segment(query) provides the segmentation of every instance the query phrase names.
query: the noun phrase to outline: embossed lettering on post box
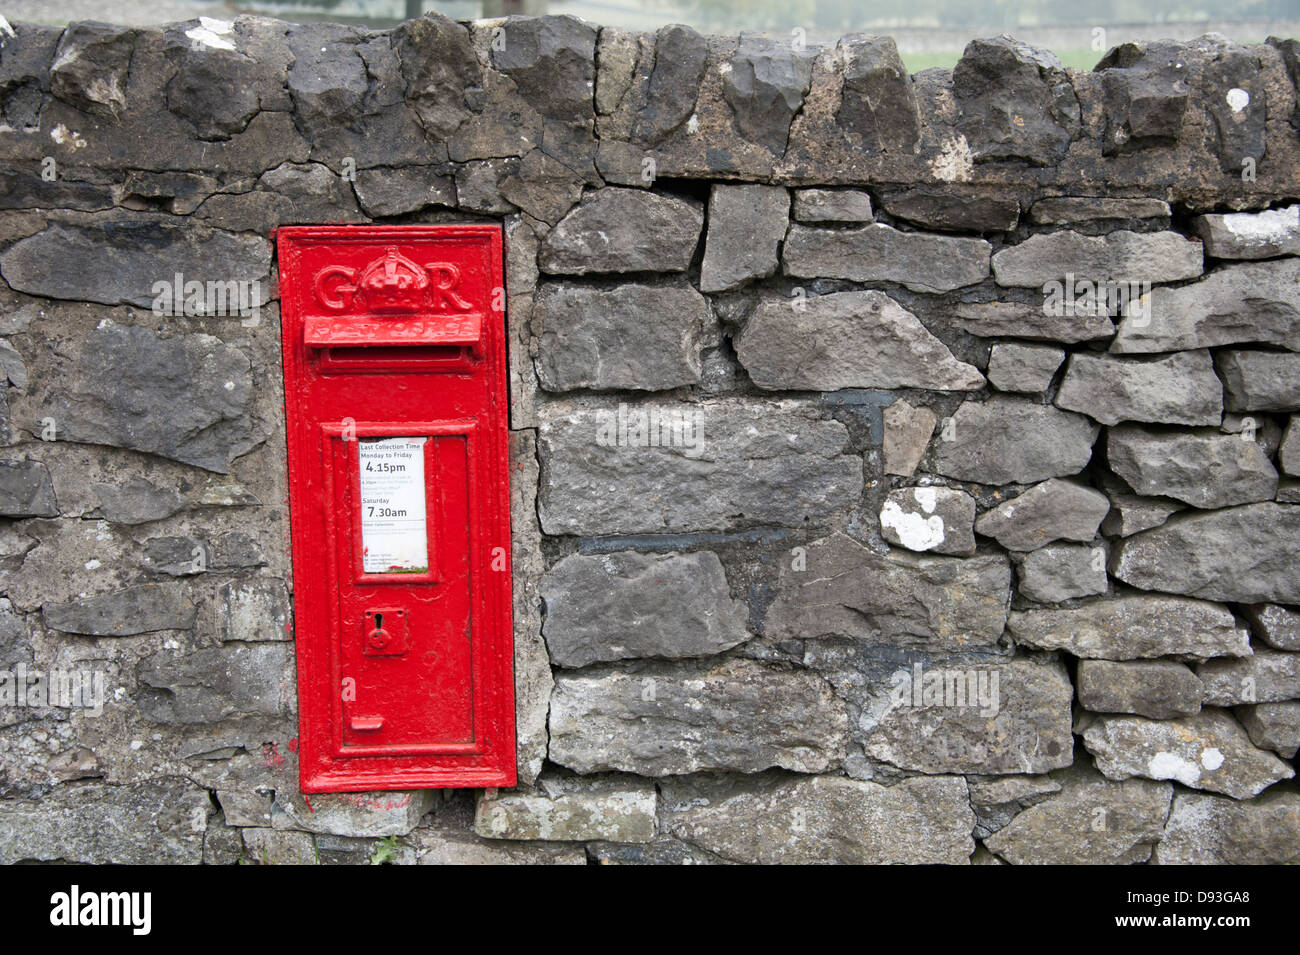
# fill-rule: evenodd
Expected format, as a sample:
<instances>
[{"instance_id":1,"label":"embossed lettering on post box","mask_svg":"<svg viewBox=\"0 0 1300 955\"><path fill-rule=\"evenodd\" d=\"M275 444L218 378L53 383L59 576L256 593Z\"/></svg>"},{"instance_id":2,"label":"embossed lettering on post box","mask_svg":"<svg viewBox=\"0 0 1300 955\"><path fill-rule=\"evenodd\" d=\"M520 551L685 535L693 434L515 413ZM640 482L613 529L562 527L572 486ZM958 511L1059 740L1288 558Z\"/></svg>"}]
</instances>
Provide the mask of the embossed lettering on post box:
<instances>
[{"instance_id":1,"label":"embossed lettering on post box","mask_svg":"<svg viewBox=\"0 0 1300 955\"><path fill-rule=\"evenodd\" d=\"M278 231L300 717L299 758L303 792L514 785L516 777L512 655L506 370L501 233L498 226L391 226L287 227Z\"/></svg>"}]
</instances>

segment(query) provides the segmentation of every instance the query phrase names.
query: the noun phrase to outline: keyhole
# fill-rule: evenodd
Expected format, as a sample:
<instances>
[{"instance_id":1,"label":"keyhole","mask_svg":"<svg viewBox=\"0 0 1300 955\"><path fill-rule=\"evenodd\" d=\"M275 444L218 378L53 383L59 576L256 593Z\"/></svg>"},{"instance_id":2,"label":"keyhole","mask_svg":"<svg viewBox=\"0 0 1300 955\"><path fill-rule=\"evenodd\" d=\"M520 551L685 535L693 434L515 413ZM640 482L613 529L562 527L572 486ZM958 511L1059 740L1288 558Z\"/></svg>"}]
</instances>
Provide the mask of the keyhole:
<instances>
[{"instance_id":1,"label":"keyhole","mask_svg":"<svg viewBox=\"0 0 1300 955\"><path fill-rule=\"evenodd\" d=\"M381 613L376 613L374 617L374 628L377 630L382 629L383 621L383 617Z\"/></svg>"}]
</instances>

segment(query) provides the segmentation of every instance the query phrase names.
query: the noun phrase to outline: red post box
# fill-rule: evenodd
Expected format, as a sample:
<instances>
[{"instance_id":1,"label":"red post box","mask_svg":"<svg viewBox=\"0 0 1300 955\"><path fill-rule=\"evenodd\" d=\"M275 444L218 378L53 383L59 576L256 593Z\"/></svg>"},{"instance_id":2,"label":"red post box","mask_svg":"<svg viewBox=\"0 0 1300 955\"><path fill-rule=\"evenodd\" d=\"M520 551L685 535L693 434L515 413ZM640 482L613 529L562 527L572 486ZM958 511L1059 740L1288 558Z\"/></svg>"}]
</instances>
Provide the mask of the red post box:
<instances>
[{"instance_id":1,"label":"red post box","mask_svg":"<svg viewBox=\"0 0 1300 955\"><path fill-rule=\"evenodd\" d=\"M489 225L286 227L278 230L300 720L299 754L303 792L515 785L516 778L511 613L506 365L501 230Z\"/></svg>"}]
</instances>

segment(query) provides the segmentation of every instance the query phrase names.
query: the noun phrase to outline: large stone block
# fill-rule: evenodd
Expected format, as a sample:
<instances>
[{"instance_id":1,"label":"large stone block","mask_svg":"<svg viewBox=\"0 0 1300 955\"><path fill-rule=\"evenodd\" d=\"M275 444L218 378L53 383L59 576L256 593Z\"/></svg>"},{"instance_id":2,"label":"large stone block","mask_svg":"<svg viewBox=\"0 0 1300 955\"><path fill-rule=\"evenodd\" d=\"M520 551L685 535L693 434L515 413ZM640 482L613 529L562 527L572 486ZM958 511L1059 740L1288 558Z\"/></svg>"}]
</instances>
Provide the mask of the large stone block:
<instances>
[{"instance_id":1,"label":"large stone block","mask_svg":"<svg viewBox=\"0 0 1300 955\"><path fill-rule=\"evenodd\" d=\"M1064 302L1059 309L1046 301L1041 304L996 301L979 303L957 303L952 309L954 326L972 335L988 338L1012 337L1055 342L1072 343L1110 337L1115 329L1106 310L1086 307L1083 303L1073 307Z\"/></svg>"},{"instance_id":2,"label":"large stone block","mask_svg":"<svg viewBox=\"0 0 1300 955\"><path fill-rule=\"evenodd\" d=\"M1004 628L1010 597L1010 566L1005 557L991 554L968 558L919 556L899 550L882 556L840 533L809 544L799 561L784 561L775 589L777 594L765 614L764 633L771 639L809 639L841 637L872 644L958 649L996 644Z\"/></svg>"},{"instance_id":3,"label":"large stone block","mask_svg":"<svg viewBox=\"0 0 1300 955\"><path fill-rule=\"evenodd\" d=\"M1236 660L1213 660L1202 663L1197 667L1196 675L1204 683L1205 705L1228 706L1243 704L1278 702L1300 699L1300 654L1257 648L1251 656Z\"/></svg>"},{"instance_id":4,"label":"large stone block","mask_svg":"<svg viewBox=\"0 0 1300 955\"><path fill-rule=\"evenodd\" d=\"M1075 694L1063 664L1054 659L1022 658L1003 662L914 664L912 669L896 673L881 710L864 714L854 734L869 757L909 771L928 773L1043 773L1072 764L1071 705Z\"/></svg>"},{"instance_id":5,"label":"large stone block","mask_svg":"<svg viewBox=\"0 0 1300 955\"><path fill-rule=\"evenodd\" d=\"M1275 782L1295 776L1292 768L1272 753L1256 748L1240 725L1225 710L1203 709L1199 714L1181 719L1156 721L1134 716L1101 716L1085 718L1081 726L1084 745L1093 756L1098 769L1110 779L1127 779L1135 776L1176 781L1191 788L1225 794L1241 800L1252 797Z\"/></svg>"},{"instance_id":6,"label":"large stone block","mask_svg":"<svg viewBox=\"0 0 1300 955\"><path fill-rule=\"evenodd\" d=\"M1109 584L1105 564L1106 550L1100 546L1055 544L1034 550L1026 555L1017 570L1019 594L1033 600L1050 603L1105 593Z\"/></svg>"},{"instance_id":7,"label":"large stone block","mask_svg":"<svg viewBox=\"0 0 1300 955\"><path fill-rule=\"evenodd\" d=\"M309 799L296 791L277 790L272 808L272 828L279 830L296 830L349 837L384 837L409 834L434 804L435 793L431 790L416 790L408 792L357 792L312 794Z\"/></svg>"},{"instance_id":8,"label":"large stone block","mask_svg":"<svg viewBox=\"0 0 1300 955\"><path fill-rule=\"evenodd\" d=\"M1180 791L1175 797L1162 841L1156 848L1153 862L1164 865L1283 865L1300 863L1300 792L1278 788L1248 802L1195 792Z\"/></svg>"},{"instance_id":9,"label":"large stone block","mask_svg":"<svg viewBox=\"0 0 1300 955\"><path fill-rule=\"evenodd\" d=\"M552 403L540 410L539 451L542 465L539 504L542 527L546 533L587 535L685 530L714 530L752 523L798 526L821 524L858 501L862 488L862 459L846 453L848 430L839 422L822 419L818 411L800 402L724 399L693 404L677 403L601 406Z\"/></svg>"},{"instance_id":10,"label":"large stone block","mask_svg":"<svg viewBox=\"0 0 1300 955\"><path fill-rule=\"evenodd\" d=\"M1088 464L1099 428L1084 416L1059 410L1030 400L1005 396L995 396L984 402L966 401L941 425L939 438L932 442L929 457L930 466L935 472L961 480L988 484L1029 483L1078 473Z\"/></svg>"},{"instance_id":11,"label":"large stone block","mask_svg":"<svg viewBox=\"0 0 1300 955\"><path fill-rule=\"evenodd\" d=\"M125 636L161 630L186 630L194 627L196 611L181 585L148 583L109 593L76 598L66 603L45 605L41 610L46 626L61 632L100 636Z\"/></svg>"},{"instance_id":12,"label":"large stone block","mask_svg":"<svg viewBox=\"0 0 1300 955\"><path fill-rule=\"evenodd\" d=\"M628 188L606 188L591 193L549 232L541 244L538 262L543 272L554 274L580 274L647 271L682 272L689 266L704 222L704 215L699 203Z\"/></svg>"},{"instance_id":13,"label":"large stone block","mask_svg":"<svg viewBox=\"0 0 1300 955\"><path fill-rule=\"evenodd\" d=\"M584 774L614 770L654 777L717 770L749 773L773 767L817 774L840 765L847 740L847 718L827 683L815 675L740 659L716 663L637 663L618 668L603 667L570 673L557 673L550 711L550 761Z\"/></svg>"},{"instance_id":14,"label":"large stone block","mask_svg":"<svg viewBox=\"0 0 1300 955\"><path fill-rule=\"evenodd\" d=\"M583 778L542 776L535 791L519 790L491 795L479 794L473 830L484 838L516 840L544 840L560 842L603 840L621 843L643 843L651 841L655 836L656 791L654 782L633 777Z\"/></svg>"},{"instance_id":15,"label":"large stone block","mask_svg":"<svg viewBox=\"0 0 1300 955\"><path fill-rule=\"evenodd\" d=\"M1300 410L1300 354L1249 350L1224 350L1216 355L1216 366L1225 388L1225 407L1231 411L1289 411Z\"/></svg>"},{"instance_id":16,"label":"large stone block","mask_svg":"<svg viewBox=\"0 0 1300 955\"><path fill-rule=\"evenodd\" d=\"M38 799L0 799L0 863L41 862L96 864L176 865L200 863L211 804L207 791L179 777L164 777L126 787L93 783L58 786Z\"/></svg>"},{"instance_id":17,"label":"large stone block","mask_svg":"<svg viewBox=\"0 0 1300 955\"><path fill-rule=\"evenodd\" d=\"M1009 550L1031 551L1059 539L1085 542L1093 540L1102 521L1109 509L1109 501L1103 493L1077 482L1053 478L1031 487L1018 496L981 515L975 524L976 533L995 539Z\"/></svg>"},{"instance_id":18,"label":"large stone block","mask_svg":"<svg viewBox=\"0 0 1300 955\"><path fill-rule=\"evenodd\" d=\"M732 862L755 864L964 864L975 847L970 835L973 819L964 778L952 776L907 779L891 787L829 775L803 779L768 776L751 779L696 780L665 784L666 823L674 835Z\"/></svg>"},{"instance_id":19,"label":"large stone block","mask_svg":"<svg viewBox=\"0 0 1300 955\"><path fill-rule=\"evenodd\" d=\"M748 282L775 274L779 266L778 251L789 224L790 198L786 188L760 185L729 185L715 184L712 188L708 210L708 228L699 284L702 292L720 292L740 287Z\"/></svg>"},{"instance_id":20,"label":"large stone block","mask_svg":"<svg viewBox=\"0 0 1300 955\"><path fill-rule=\"evenodd\" d=\"M1300 651L1300 611L1274 604L1258 604L1241 607L1242 614L1249 622L1252 634L1264 643L1279 650Z\"/></svg>"},{"instance_id":21,"label":"large stone block","mask_svg":"<svg viewBox=\"0 0 1300 955\"><path fill-rule=\"evenodd\" d=\"M1111 468L1139 494L1168 496L1199 508L1217 508L1273 499L1278 487L1278 475L1258 442L1237 434L1157 432L1141 426L1123 425L1110 430L1107 442L1107 456Z\"/></svg>"},{"instance_id":22,"label":"large stone block","mask_svg":"<svg viewBox=\"0 0 1300 955\"><path fill-rule=\"evenodd\" d=\"M1083 353L1071 355L1055 403L1060 408L1084 413L1107 426L1124 421L1132 421L1190 425L1220 425L1223 408L1223 389L1208 352L1180 352L1164 358L1146 361Z\"/></svg>"},{"instance_id":23,"label":"large stone block","mask_svg":"<svg viewBox=\"0 0 1300 955\"><path fill-rule=\"evenodd\" d=\"M136 670L140 688L137 703L142 713L153 722L167 724L209 723L244 715L284 716L292 711L295 698L292 676L292 650L285 643L237 644L219 648L206 648L179 653L167 649L143 658Z\"/></svg>"},{"instance_id":24,"label":"large stone block","mask_svg":"<svg viewBox=\"0 0 1300 955\"><path fill-rule=\"evenodd\" d=\"M1155 719L1165 719L1193 715L1200 711L1205 688L1193 671L1184 664L1166 660L1127 662L1085 659L1079 661L1076 678L1079 701L1088 710L1099 713L1127 713Z\"/></svg>"},{"instance_id":25,"label":"large stone block","mask_svg":"<svg viewBox=\"0 0 1300 955\"><path fill-rule=\"evenodd\" d=\"M901 231L880 223L847 229L816 228L795 223L787 234L783 251L784 272L796 278L835 278L861 282L883 281L900 283L915 291L930 292L947 291L980 282L989 274L990 244L982 239L962 238Z\"/></svg>"},{"instance_id":26,"label":"large stone block","mask_svg":"<svg viewBox=\"0 0 1300 955\"><path fill-rule=\"evenodd\" d=\"M58 440L106 445L153 453L212 471L229 472L232 461L261 442L265 436L251 414L254 397L252 366L247 354L207 334L184 334L163 338L148 328L103 322L56 360L42 395L33 395L26 407L38 434L42 418L53 417Z\"/></svg>"},{"instance_id":27,"label":"large stone block","mask_svg":"<svg viewBox=\"0 0 1300 955\"><path fill-rule=\"evenodd\" d=\"M1212 512L1177 517L1162 526L1128 537L1118 543L1111 555L1111 574L1135 587L1210 599L1252 603L1278 602L1300 603L1300 577L1294 571L1300 563L1300 506L1272 503L1255 503Z\"/></svg>"},{"instance_id":28,"label":"large stone block","mask_svg":"<svg viewBox=\"0 0 1300 955\"><path fill-rule=\"evenodd\" d=\"M929 332L913 314L880 291L853 291L796 299L766 299L757 306L735 343L737 356L755 384L764 389L833 391L844 388L915 388L969 391L981 388L985 380L976 367L956 359L945 344Z\"/></svg>"},{"instance_id":29,"label":"large stone block","mask_svg":"<svg viewBox=\"0 0 1300 955\"><path fill-rule=\"evenodd\" d=\"M11 518L44 517L55 517L59 513L51 477L46 465L38 461L0 461L0 516Z\"/></svg>"},{"instance_id":30,"label":"large stone block","mask_svg":"<svg viewBox=\"0 0 1300 955\"><path fill-rule=\"evenodd\" d=\"M1054 775L1063 784L1060 792L1019 813L1008 825L984 841L987 847L1005 860L1018 865L1030 864L1119 865L1145 862L1161 838L1172 796L1172 785L1136 779L1115 782L1105 778L1090 768L1079 766Z\"/></svg>"},{"instance_id":31,"label":"large stone block","mask_svg":"<svg viewBox=\"0 0 1300 955\"><path fill-rule=\"evenodd\" d=\"M269 299L270 246L264 237L219 231L190 223L183 226L145 216L118 216L88 225L56 223L9 246L0 256L0 272L12 288L34 295L114 305L120 303L150 308L160 295L154 286L160 282L172 283L179 272L187 284L192 281L223 288L230 288L232 283L248 283L249 307L264 305ZM173 293L168 291L166 301L170 303Z\"/></svg>"},{"instance_id":32,"label":"large stone block","mask_svg":"<svg viewBox=\"0 0 1300 955\"><path fill-rule=\"evenodd\" d=\"M701 354L713 321L707 300L690 286L621 285L611 288L555 283L542 284L533 301L532 324L538 351L536 364L541 385L551 392L583 388L606 389L664 390L700 382Z\"/></svg>"},{"instance_id":33,"label":"large stone block","mask_svg":"<svg viewBox=\"0 0 1300 955\"><path fill-rule=\"evenodd\" d=\"M976 505L974 499L964 491L942 487L913 487L897 489L889 493L880 512L881 536L890 543L920 552L930 551L952 555L969 555L975 552L976 547L973 529Z\"/></svg>"},{"instance_id":34,"label":"large stone block","mask_svg":"<svg viewBox=\"0 0 1300 955\"><path fill-rule=\"evenodd\" d=\"M1231 612L1222 605L1199 600L1157 595L1149 596L1129 596L1091 602L1067 609L1018 611L1009 614L1008 629L1018 644L1049 650L1064 650L1083 659L1128 660L1174 655L1205 659L1218 656L1250 656L1251 650L1247 633L1238 627Z\"/></svg>"},{"instance_id":35,"label":"large stone block","mask_svg":"<svg viewBox=\"0 0 1300 955\"><path fill-rule=\"evenodd\" d=\"M1088 236L1068 230L1034 235L1019 243L1003 249L992 257L992 267L997 283L1003 286L1038 288L1070 278L1095 282L1169 282L1201 276L1203 269L1202 245L1175 232L1143 233L1120 231L1101 236Z\"/></svg>"},{"instance_id":36,"label":"large stone block","mask_svg":"<svg viewBox=\"0 0 1300 955\"><path fill-rule=\"evenodd\" d=\"M1300 205L1294 204L1286 207L1255 212L1199 215L1193 221L1193 227L1204 242L1206 254L1213 257L1228 259L1261 259L1300 254Z\"/></svg>"},{"instance_id":37,"label":"large stone block","mask_svg":"<svg viewBox=\"0 0 1300 955\"><path fill-rule=\"evenodd\" d=\"M641 657L679 658L710 655L727 649L747 639L745 606L731 597L722 564L712 551L656 556L626 551L602 555L570 555L559 562L542 578L541 593L547 611L543 632L554 664L565 667L582 667L591 663Z\"/></svg>"},{"instance_id":38,"label":"large stone block","mask_svg":"<svg viewBox=\"0 0 1300 955\"><path fill-rule=\"evenodd\" d=\"M1300 701L1292 700L1281 702L1261 703L1238 708L1236 714L1254 744L1260 748L1272 750L1284 759L1294 759L1300 749Z\"/></svg>"},{"instance_id":39,"label":"large stone block","mask_svg":"<svg viewBox=\"0 0 1300 955\"><path fill-rule=\"evenodd\" d=\"M1230 266L1216 270L1199 281L1173 288L1154 287L1143 310L1125 316L1109 349L1117 353L1140 353L1163 352L1251 342L1270 343L1300 352L1300 258L1287 258L1271 261Z\"/></svg>"}]
</instances>

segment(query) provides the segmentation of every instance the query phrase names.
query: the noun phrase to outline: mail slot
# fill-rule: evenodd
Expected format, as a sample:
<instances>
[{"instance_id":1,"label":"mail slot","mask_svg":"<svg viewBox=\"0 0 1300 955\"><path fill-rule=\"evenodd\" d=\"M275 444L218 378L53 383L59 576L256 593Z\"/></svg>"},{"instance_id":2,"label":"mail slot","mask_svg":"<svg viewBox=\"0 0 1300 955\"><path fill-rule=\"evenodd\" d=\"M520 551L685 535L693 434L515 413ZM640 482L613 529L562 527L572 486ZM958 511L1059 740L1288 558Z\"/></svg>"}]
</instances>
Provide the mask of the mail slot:
<instances>
[{"instance_id":1,"label":"mail slot","mask_svg":"<svg viewBox=\"0 0 1300 955\"><path fill-rule=\"evenodd\" d=\"M506 373L501 231L486 225L285 227L278 234L300 721L299 748L301 786L304 793L516 784L512 652Z\"/></svg>"}]
</instances>

